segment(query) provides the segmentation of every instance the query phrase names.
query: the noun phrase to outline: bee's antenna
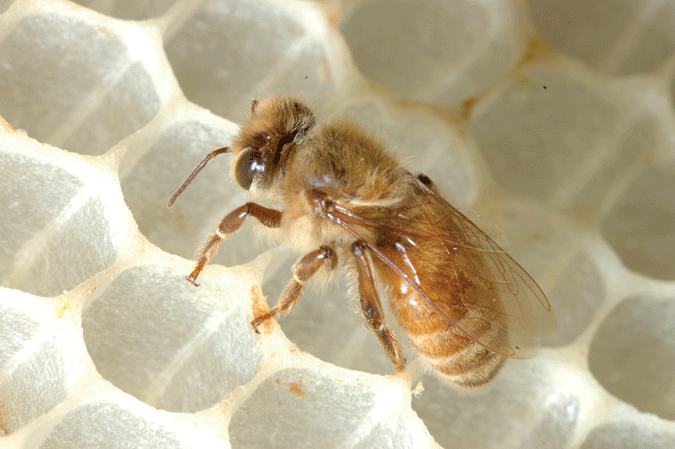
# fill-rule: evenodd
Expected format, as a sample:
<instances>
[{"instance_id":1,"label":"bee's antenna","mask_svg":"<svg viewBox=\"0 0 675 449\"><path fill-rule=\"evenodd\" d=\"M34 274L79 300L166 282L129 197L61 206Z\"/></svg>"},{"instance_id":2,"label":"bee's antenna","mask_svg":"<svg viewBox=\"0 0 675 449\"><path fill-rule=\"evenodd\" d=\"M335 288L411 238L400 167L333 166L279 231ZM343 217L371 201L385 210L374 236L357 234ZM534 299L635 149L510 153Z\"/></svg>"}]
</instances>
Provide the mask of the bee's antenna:
<instances>
[{"instance_id":1,"label":"bee's antenna","mask_svg":"<svg viewBox=\"0 0 675 449\"><path fill-rule=\"evenodd\" d=\"M168 207L171 208L177 198L187 187L206 164L208 161L216 156L229 151L229 147L224 147L213 151L207 155L204 159L193 171L187 178L184 182L174 193L170 199L168 203Z\"/></svg>"}]
</instances>

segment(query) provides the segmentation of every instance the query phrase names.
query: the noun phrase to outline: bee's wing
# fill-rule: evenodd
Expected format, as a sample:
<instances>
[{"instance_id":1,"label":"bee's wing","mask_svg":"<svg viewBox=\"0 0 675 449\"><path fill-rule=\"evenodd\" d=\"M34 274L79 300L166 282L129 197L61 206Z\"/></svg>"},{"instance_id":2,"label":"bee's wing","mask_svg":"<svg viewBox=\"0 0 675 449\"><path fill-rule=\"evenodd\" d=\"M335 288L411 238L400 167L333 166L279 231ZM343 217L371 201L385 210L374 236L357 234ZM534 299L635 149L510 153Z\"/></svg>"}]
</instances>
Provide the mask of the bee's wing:
<instances>
[{"instance_id":1,"label":"bee's wing","mask_svg":"<svg viewBox=\"0 0 675 449\"><path fill-rule=\"evenodd\" d=\"M513 358L530 358L535 355L542 338L556 333L556 322L549 301L532 277L492 239L465 216L436 193L420 182L418 187L415 217L403 213L379 226L386 228L389 235L395 235L421 248L427 246L441 249L433 252L439 257L434 262L442 270L439 276L427 284L416 284L407 273L406 267L399 266L373 243L366 242L372 253L396 272L429 303L434 312L438 313L459 328L465 335L494 352ZM471 287L455 289L460 297L452 302L433 301L432 297L438 297L453 289L448 286L463 284ZM417 273L425 269L421 260L413 258L408 261ZM352 211L350 215L359 217L360 221L342 220L366 227L364 215ZM502 306L495 307L494 300Z\"/></svg>"},{"instance_id":2,"label":"bee's wing","mask_svg":"<svg viewBox=\"0 0 675 449\"><path fill-rule=\"evenodd\" d=\"M466 239L465 247L476 259L481 261L491 284L487 291L494 294L501 303L506 317L508 341L504 342L505 347L494 348L500 353L514 358L529 358L534 356L542 338L553 335L556 330L556 322L549 302L542 290L527 272L491 238L466 217L448 203L444 202L455 224L461 229ZM453 245L451 240L443 240L444 245ZM466 298L464 302L473 303L473 298Z\"/></svg>"},{"instance_id":3,"label":"bee's wing","mask_svg":"<svg viewBox=\"0 0 675 449\"><path fill-rule=\"evenodd\" d=\"M501 302L504 319L500 320L507 329L492 325L492 330L482 334L483 324L480 319L472 320L461 319L459 327L474 340L497 353L513 358L529 358L534 356L542 338L553 335L556 330L556 322L549 302L542 290L527 272L492 239L469 219L429 188L420 183L420 211L425 219L436 225L429 228L439 231L433 235L427 236L443 246L448 253L457 252L461 255L452 259L458 266L448 267L449 275L464 275L473 279L480 288L467 289L461 302L467 309L484 307L491 301L496 300ZM480 310L476 310L476 316L480 316ZM425 299L432 301L425 293Z\"/></svg>"}]
</instances>

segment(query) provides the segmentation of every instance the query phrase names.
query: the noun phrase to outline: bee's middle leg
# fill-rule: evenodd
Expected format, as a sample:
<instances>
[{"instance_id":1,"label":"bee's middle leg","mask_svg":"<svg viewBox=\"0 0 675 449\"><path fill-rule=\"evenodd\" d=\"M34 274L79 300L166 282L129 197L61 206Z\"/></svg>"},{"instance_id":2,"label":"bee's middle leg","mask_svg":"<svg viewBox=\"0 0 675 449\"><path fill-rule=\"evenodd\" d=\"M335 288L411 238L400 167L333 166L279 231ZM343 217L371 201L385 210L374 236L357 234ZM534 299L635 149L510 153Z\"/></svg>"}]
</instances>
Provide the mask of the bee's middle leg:
<instances>
[{"instance_id":1,"label":"bee's middle leg","mask_svg":"<svg viewBox=\"0 0 675 449\"><path fill-rule=\"evenodd\" d=\"M326 262L330 263L329 269L334 270L337 264L337 257L333 249L327 246L321 246L320 248L303 256L294 266L293 271L293 278L288 284L282 293L276 305L268 312L259 316L254 318L251 323L252 328L256 330L261 323L280 313L287 314L295 305L303 294L306 284L313 276Z\"/></svg>"},{"instance_id":2,"label":"bee's middle leg","mask_svg":"<svg viewBox=\"0 0 675 449\"><path fill-rule=\"evenodd\" d=\"M237 208L222 219L217 229L205 242L198 252L195 269L186 278L187 281L194 285L197 278L206 265L215 254L221 243L239 229L244 222L247 216L251 215L264 225L271 228L276 228L280 226L282 213L276 210L267 208L251 202Z\"/></svg>"},{"instance_id":3,"label":"bee's middle leg","mask_svg":"<svg viewBox=\"0 0 675 449\"><path fill-rule=\"evenodd\" d=\"M400 343L392 330L388 328L385 322L381 303L378 295L369 261L364 252L367 248L364 242L358 241L352 245L352 251L356 260L356 267L358 275L358 286L362 313L367 325L374 333L385 352L389 357L396 371L400 371L404 369L405 365L405 360Z\"/></svg>"}]
</instances>

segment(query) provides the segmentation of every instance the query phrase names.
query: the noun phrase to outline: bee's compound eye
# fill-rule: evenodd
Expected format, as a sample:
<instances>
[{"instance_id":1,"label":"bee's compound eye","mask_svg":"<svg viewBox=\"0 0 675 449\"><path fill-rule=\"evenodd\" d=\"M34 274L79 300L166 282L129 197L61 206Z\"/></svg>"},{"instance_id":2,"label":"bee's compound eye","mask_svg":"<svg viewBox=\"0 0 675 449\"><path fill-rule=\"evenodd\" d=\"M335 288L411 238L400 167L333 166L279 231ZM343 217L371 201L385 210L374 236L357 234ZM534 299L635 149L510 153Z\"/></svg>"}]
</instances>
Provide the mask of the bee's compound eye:
<instances>
[{"instance_id":1,"label":"bee's compound eye","mask_svg":"<svg viewBox=\"0 0 675 449\"><path fill-rule=\"evenodd\" d=\"M238 159L235 172L236 180L244 189L249 190L256 175L264 173L266 168L261 159L261 152L250 148L249 150L244 152Z\"/></svg>"}]
</instances>

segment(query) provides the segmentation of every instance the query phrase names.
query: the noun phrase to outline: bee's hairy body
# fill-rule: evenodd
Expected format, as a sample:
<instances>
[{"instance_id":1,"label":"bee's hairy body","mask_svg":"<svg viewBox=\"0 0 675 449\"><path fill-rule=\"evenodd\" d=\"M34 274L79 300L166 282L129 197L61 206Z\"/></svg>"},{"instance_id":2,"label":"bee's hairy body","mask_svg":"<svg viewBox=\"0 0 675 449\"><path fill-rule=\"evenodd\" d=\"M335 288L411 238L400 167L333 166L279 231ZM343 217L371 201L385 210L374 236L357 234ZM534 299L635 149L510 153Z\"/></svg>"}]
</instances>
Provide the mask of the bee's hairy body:
<instances>
[{"instance_id":1,"label":"bee's hairy body","mask_svg":"<svg viewBox=\"0 0 675 449\"><path fill-rule=\"evenodd\" d=\"M435 372L459 386L477 387L491 380L503 365L506 356L518 356L509 338L509 321L503 298L517 295L508 285L510 277L528 277L522 281L512 281L515 287L527 286L540 301L543 294L527 274L474 225L440 197L431 181L424 175L414 176L389 154L378 140L350 120L341 119L317 126L313 113L301 100L292 97L272 98L252 104L252 115L229 148L220 150L232 153L232 176L256 198L266 199L277 205L281 212L249 203L223 219L219 228L201 250L197 267L187 279L193 283L220 243L239 227L246 215L251 214L266 226L276 228L284 241L306 255L294 266L294 276L276 306L266 315L253 319L253 327L279 313L287 313L301 296L306 282L322 271L333 272L339 257L350 278L357 280L359 299L366 323L375 334L397 370L403 369L405 361L398 341L386 324L380 302L378 285L386 285L392 312L413 346ZM208 159L210 155L173 197L171 203ZM494 276L504 276L505 282L498 282Z\"/></svg>"},{"instance_id":2,"label":"bee's hairy body","mask_svg":"<svg viewBox=\"0 0 675 449\"><path fill-rule=\"evenodd\" d=\"M354 238L344 230L323 218L313 214L303 192L310 189L325 189L332 200L342 202L344 206L372 207L378 209L378 221L386 222L400 212L415 213L415 203L419 193L416 179L408 175L401 165L386 153L384 147L372 137L351 123L342 121L337 124L320 127L294 153L285 176L278 179L283 196L283 212L281 230L285 241L289 241L302 252L312 251L318 243L339 247L339 254L348 254ZM409 287L407 282L378 260L371 257L375 270L391 286L390 308L413 346L431 367L444 377L461 386L478 386L492 379L503 365L504 357L487 349L465 335L443 317L432 310L423 298ZM423 285L448 279L446 271L453 263L440 254L435 263L416 265L417 275ZM435 290L440 294L430 297L438 304L459 302L458 285L443 281ZM417 261L429 258L430 254L439 253L434 241L416 242L421 248L407 247L408 258ZM401 267L406 267L394 245L394 240L379 243L379 248ZM367 228L360 228L359 233L365 240L374 241L378 234ZM357 277L353 264L345 263L345 269L351 271L348 276L352 280Z\"/></svg>"}]
</instances>

